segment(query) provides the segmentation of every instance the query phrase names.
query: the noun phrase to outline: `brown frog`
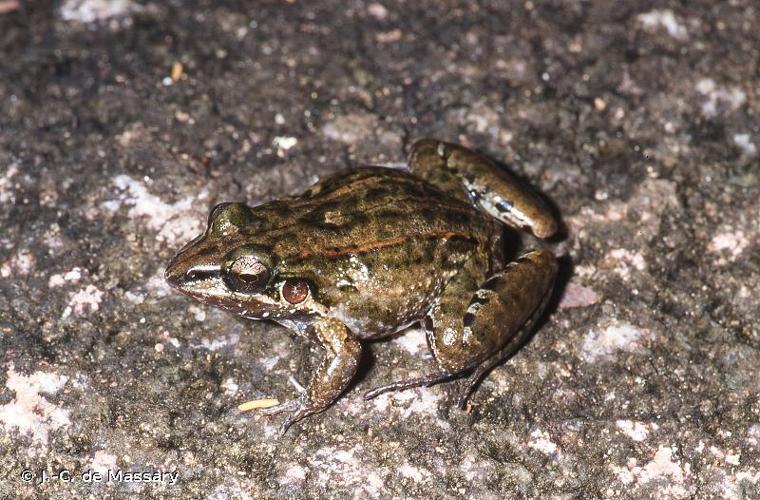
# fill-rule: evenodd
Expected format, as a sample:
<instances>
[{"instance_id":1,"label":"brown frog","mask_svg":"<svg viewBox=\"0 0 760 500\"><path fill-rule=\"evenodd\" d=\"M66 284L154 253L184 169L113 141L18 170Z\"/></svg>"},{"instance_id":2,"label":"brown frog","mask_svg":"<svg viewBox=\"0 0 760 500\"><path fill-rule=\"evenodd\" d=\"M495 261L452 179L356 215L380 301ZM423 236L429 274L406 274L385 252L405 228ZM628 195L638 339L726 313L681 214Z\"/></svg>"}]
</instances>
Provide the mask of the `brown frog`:
<instances>
[{"instance_id":1,"label":"brown frog","mask_svg":"<svg viewBox=\"0 0 760 500\"><path fill-rule=\"evenodd\" d=\"M491 161L462 146L425 138L412 146L409 158L410 172L382 167L366 167L336 174L317 183L301 195L251 207L238 203L223 203L211 210L207 230L177 253L166 270L166 281L186 295L248 318L273 320L324 347L326 355L302 396L269 409L265 413L291 412L283 424L283 433L293 422L326 409L349 385L357 369L363 342L387 336L421 321L437 367L424 377L396 382L366 392L366 400L387 391L430 385L471 373L459 401L462 407L483 374L518 349L544 308L553 287L558 264L549 250L534 249L510 263L503 262L504 224L529 231L539 238L548 238L557 230L557 222L539 197Z\"/></svg>"}]
</instances>

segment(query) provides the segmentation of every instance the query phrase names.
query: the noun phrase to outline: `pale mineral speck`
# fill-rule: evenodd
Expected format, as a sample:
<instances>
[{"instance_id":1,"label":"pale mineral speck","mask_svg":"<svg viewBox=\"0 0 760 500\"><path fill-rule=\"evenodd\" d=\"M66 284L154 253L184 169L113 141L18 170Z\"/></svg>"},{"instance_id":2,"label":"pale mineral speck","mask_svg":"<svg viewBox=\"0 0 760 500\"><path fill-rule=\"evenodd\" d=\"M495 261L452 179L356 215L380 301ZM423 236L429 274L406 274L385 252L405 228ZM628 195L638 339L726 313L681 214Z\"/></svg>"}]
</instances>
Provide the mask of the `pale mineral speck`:
<instances>
[{"instance_id":1,"label":"pale mineral speck","mask_svg":"<svg viewBox=\"0 0 760 500\"><path fill-rule=\"evenodd\" d=\"M751 139L750 134L746 133L736 134L733 137L733 141L736 146L747 156L755 156L757 152L757 148L755 144Z\"/></svg>"},{"instance_id":2,"label":"pale mineral speck","mask_svg":"<svg viewBox=\"0 0 760 500\"><path fill-rule=\"evenodd\" d=\"M406 331L393 340L394 343L398 345L411 354L417 354L421 352L425 352L427 349L427 343L425 331L419 328L413 328Z\"/></svg>"},{"instance_id":3,"label":"pale mineral speck","mask_svg":"<svg viewBox=\"0 0 760 500\"><path fill-rule=\"evenodd\" d=\"M689 492L685 483L690 474L690 464L681 465L680 461L673 460L674 449L661 445L655 454L653 459L644 466L638 466L636 459L630 458L624 467L612 465L610 467L613 472L623 484L645 485L656 480L660 486L659 492L665 496L674 497L686 496Z\"/></svg>"},{"instance_id":4,"label":"pale mineral speck","mask_svg":"<svg viewBox=\"0 0 760 500\"><path fill-rule=\"evenodd\" d=\"M122 18L142 10L142 6L130 0L66 0L60 8L61 16L65 21L79 22L85 24L105 21L116 18Z\"/></svg>"},{"instance_id":5,"label":"pale mineral speck","mask_svg":"<svg viewBox=\"0 0 760 500\"><path fill-rule=\"evenodd\" d=\"M390 400L391 396L389 393L385 393L378 396L371 400L372 403L375 409L375 413L382 415L386 414L390 406ZM362 411L361 407L357 410Z\"/></svg>"},{"instance_id":6,"label":"pale mineral speck","mask_svg":"<svg viewBox=\"0 0 760 500\"><path fill-rule=\"evenodd\" d=\"M206 494L207 500L226 500L232 498L242 500L253 500L253 498L247 490L251 487L234 477L226 477L224 484L220 484Z\"/></svg>"},{"instance_id":7,"label":"pale mineral speck","mask_svg":"<svg viewBox=\"0 0 760 500\"><path fill-rule=\"evenodd\" d=\"M645 13L639 14L637 18L644 28L652 30L662 28L664 28L671 37L680 40L684 40L688 38L688 32L686 27L681 23L671 9L664 9L662 10L655 10Z\"/></svg>"},{"instance_id":8,"label":"pale mineral speck","mask_svg":"<svg viewBox=\"0 0 760 500\"><path fill-rule=\"evenodd\" d=\"M354 488L354 498L361 498L363 494L373 498L383 498L387 496L382 478L374 471L366 467L362 460L364 453L359 444L349 449L343 449L332 446L327 446L319 449L310 457L311 467L311 474L316 475L317 482L325 485L329 481L334 482L339 480L341 484Z\"/></svg>"},{"instance_id":9,"label":"pale mineral speck","mask_svg":"<svg viewBox=\"0 0 760 500\"><path fill-rule=\"evenodd\" d=\"M368 135L377 125L377 118L369 114L351 113L353 114L338 115L331 121L324 124L321 130L322 134L329 139L347 144L355 144Z\"/></svg>"},{"instance_id":10,"label":"pale mineral speck","mask_svg":"<svg viewBox=\"0 0 760 500\"><path fill-rule=\"evenodd\" d=\"M408 418L414 415L426 416L434 417L433 421L440 426L446 428L450 426L448 422L438 417L438 412L442 403L441 397L434 392L435 388L419 388L417 389L396 392L392 394L393 406L400 406L408 404L406 408L402 410L402 418Z\"/></svg>"},{"instance_id":11,"label":"pale mineral speck","mask_svg":"<svg viewBox=\"0 0 760 500\"><path fill-rule=\"evenodd\" d=\"M230 378L225 379L221 386L224 390L227 396L233 396L238 392L239 388L238 384L236 383L234 379L230 377Z\"/></svg>"},{"instance_id":12,"label":"pale mineral speck","mask_svg":"<svg viewBox=\"0 0 760 500\"><path fill-rule=\"evenodd\" d=\"M760 441L760 424L754 424L748 429L747 433L748 437L748 441L753 445L757 445Z\"/></svg>"},{"instance_id":13,"label":"pale mineral speck","mask_svg":"<svg viewBox=\"0 0 760 500\"><path fill-rule=\"evenodd\" d=\"M297 138L288 136L278 136L273 139L273 145L278 148L284 151L287 151L292 148L297 144L298 140Z\"/></svg>"},{"instance_id":14,"label":"pale mineral speck","mask_svg":"<svg viewBox=\"0 0 760 500\"><path fill-rule=\"evenodd\" d=\"M371 3L367 9L369 14L373 17L379 20L383 20L388 16L388 11L382 4L378 3Z\"/></svg>"},{"instance_id":15,"label":"pale mineral speck","mask_svg":"<svg viewBox=\"0 0 760 500\"><path fill-rule=\"evenodd\" d=\"M0 204L11 203L15 202L15 194L12 188L13 188L12 178L19 173L19 168L17 164L14 163L9 166L4 174L0 176Z\"/></svg>"},{"instance_id":16,"label":"pale mineral speck","mask_svg":"<svg viewBox=\"0 0 760 500\"><path fill-rule=\"evenodd\" d=\"M94 471L100 472L102 474L106 474L110 470L115 470L117 467L117 457L103 450L99 450L95 452L93 457L90 462L90 468Z\"/></svg>"},{"instance_id":17,"label":"pale mineral speck","mask_svg":"<svg viewBox=\"0 0 760 500\"><path fill-rule=\"evenodd\" d=\"M623 433L634 441L639 442L646 440L649 434L650 429L650 425L640 422L629 420L617 420L616 425ZM656 429L658 428L657 424L651 424L651 429Z\"/></svg>"},{"instance_id":18,"label":"pale mineral speck","mask_svg":"<svg viewBox=\"0 0 760 500\"><path fill-rule=\"evenodd\" d=\"M732 261L742 254L749 245L749 240L743 231L739 230L734 231L720 232L713 237L708 246L709 251L716 254L725 254Z\"/></svg>"},{"instance_id":19,"label":"pale mineral speck","mask_svg":"<svg viewBox=\"0 0 760 500\"><path fill-rule=\"evenodd\" d=\"M273 369L280 359L280 357L278 356L274 356L272 357L262 358L260 361L264 368L268 371Z\"/></svg>"},{"instance_id":20,"label":"pale mineral speck","mask_svg":"<svg viewBox=\"0 0 760 500\"><path fill-rule=\"evenodd\" d=\"M416 482L421 482L430 474L419 468L412 465L407 462L403 464L398 468L398 472L404 477L408 478Z\"/></svg>"},{"instance_id":21,"label":"pale mineral speck","mask_svg":"<svg viewBox=\"0 0 760 500\"><path fill-rule=\"evenodd\" d=\"M642 348L642 343L648 335L648 332L638 327L626 322L620 322L609 326L603 329L591 330L584 336L583 343L581 349L582 356L586 362L593 362L601 358L608 357L619 351L634 351Z\"/></svg>"},{"instance_id":22,"label":"pale mineral speck","mask_svg":"<svg viewBox=\"0 0 760 500\"><path fill-rule=\"evenodd\" d=\"M627 249L621 248L611 250L606 256L603 262L603 265L610 268L625 280L629 280L633 271L642 272L646 270L646 262L642 254L638 252L632 252Z\"/></svg>"},{"instance_id":23,"label":"pale mineral speck","mask_svg":"<svg viewBox=\"0 0 760 500\"><path fill-rule=\"evenodd\" d=\"M705 78L698 81L695 88L700 94L704 95L706 99L702 104L702 113L705 117L712 118L722 114L726 114L736 110L746 102L747 97L745 92L740 88L736 86L728 87L719 87L713 79Z\"/></svg>"},{"instance_id":24,"label":"pale mineral speck","mask_svg":"<svg viewBox=\"0 0 760 500\"><path fill-rule=\"evenodd\" d=\"M144 303L146 296L143 294L130 291L126 291L124 295L127 300L132 303L138 305Z\"/></svg>"},{"instance_id":25,"label":"pale mineral speck","mask_svg":"<svg viewBox=\"0 0 760 500\"><path fill-rule=\"evenodd\" d=\"M734 454L728 453L730 454L726 454L726 456L725 460L727 464L736 466L740 465L740 458L741 454L739 453L732 453Z\"/></svg>"},{"instance_id":26,"label":"pale mineral speck","mask_svg":"<svg viewBox=\"0 0 760 500\"><path fill-rule=\"evenodd\" d=\"M528 443L528 447L538 450L546 455L558 458L561 454L556 444L550 439L551 437L548 432L537 429L530 434L531 438Z\"/></svg>"},{"instance_id":27,"label":"pale mineral speck","mask_svg":"<svg viewBox=\"0 0 760 500\"><path fill-rule=\"evenodd\" d=\"M223 349L229 346L234 345L238 343L239 337L237 334L231 334L231 335L223 337L211 339L203 338L200 345L193 345L192 348L201 348L206 349L210 351L215 351Z\"/></svg>"},{"instance_id":28,"label":"pale mineral speck","mask_svg":"<svg viewBox=\"0 0 760 500\"><path fill-rule=\"evenodd\" d=\"M81 316L98 311L105 292L92 285L88 285L83 289L81 289L70 296L69 302L62 314L62 319L66 319L73 313L78 316Z\"/></svg>"},{"instance_id":29,"label":"pale mineral speck","mask_svg":"<svg viewBox=\"0 0 760 500\"><path fill-rule=\"evenodd\" d=\"M155 274L146 282L144 288L148 295L154 298L160 298L166 296L173 291L166 281L163 275L163 268L159 268Z\"/></svg>"},{"instance_id":30,"label":"pale mineral speck","mask_svg":"<svg viewBox=\"0 0 760 500\"><path fill-rule=\"evenodd\" d=\"M198 218L192 216L193 198L186 198L172 204L167 203L149 192L145 184L127 175L119 175L113 178L113 183L119 192L110 200L102 204L103 208L110 211L115 211L124 206L129 207L128 217L144 220L147 228L158 232L157 239L171 243L190 240L203 230L202 221Z\"/></svg>"},{"instance_id":31,"label":"pale mineral speck","mask_svg":"<svg viewBox=\"0 0 760 500\"><path fill-rule=\"evenodd\" d=\"M193 305L188 307L188 312L193 315L194 319L199 322L205 321L206 317L206 312L203 308Z\"/></svg>"},{"instance_id":32,"label":"pale mineral speck","mask_svg":"<svg viewBox=\"0 0 760 500\"><path fill-rule=\"evenodd\" d=\"M48 286L51 288L62 286L66 284L74 284L78 283L81 279L85 271L79 267L74 267L69 271L64 273L56 274L51 275L48 281Z\"/></svg>"},{"instance_id":33,"label":"pale mineral speck","mask_svg":"<svg viewBox=\"0 0 760 500\"><path fill-rule=\"evenodd\" d=\"M597 303L600 299L593 289L570 282L565 288L560 302L559 307L564 309L571 308L586 307Z\"/></svg>"},{"instance_id":34,"label":"pale mineral speck","mask_svg":"<svg viewBox=\"0 0 760 500\"><path fill-rule=\"evenodd\" d=\"M46 445L48 441L48 435L50 431L70 425L69 411L54 405L45 398L42 394L53 394L62 388L67 381L68 377L52 373L37 371L29 375L16 372L12 363L6 370L6 388L15 393L14 399L0 407L0 422L5 428L6 434L15 429L19 432L30 436L36 445Z\"/></svg>"},{"instance_id":35,"label":"pale mineral speck","mask_svg":"<svg viewBox=\"0 0 760 500\"><path fill-rule=\"evenodd\" d=\"M306 480L307 476L307 470L299 465L292 465L286 469L285 474L285 482L289 484L301 484Z\"/></svg>"},{"instance_id":36,"label":"pale mineral speck","mask_svg":"<svg viewBox=\"0 0 760 500\"><path fill-rule=\"evenodd\" d=\"M34 270L36 262L34 255L31 252L24 250L18 252L0 266L0 277L7 278L11 276L27 276Z\"/></svg>"}]
</instances>

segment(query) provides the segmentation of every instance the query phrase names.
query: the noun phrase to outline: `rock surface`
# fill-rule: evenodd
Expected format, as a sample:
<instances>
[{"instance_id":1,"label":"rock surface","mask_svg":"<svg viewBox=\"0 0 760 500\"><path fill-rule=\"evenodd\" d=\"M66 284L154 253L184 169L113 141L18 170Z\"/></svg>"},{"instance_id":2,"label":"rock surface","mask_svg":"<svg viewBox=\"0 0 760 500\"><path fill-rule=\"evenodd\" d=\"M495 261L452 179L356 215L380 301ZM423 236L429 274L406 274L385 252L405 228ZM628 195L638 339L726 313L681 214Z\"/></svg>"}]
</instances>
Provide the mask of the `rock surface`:
<instances>
[{"instance_id":1,"label":"rock surface","mask_svg":"<svg viewBox=\"0 0 760 500\"><path fill-rule=\"evenodd\" d=\"M23 2L0 18L0 498L122 498L129 495L195 498L758 498L760 494L760 223L760 52L760 10L753 0L724 2L490 1L361 1L175 2L80 0L60 2ZM278 436L279 419L237 411L237 405L252 398L292 398L320 357L278 325L243 321L169 291L161 275L171 254L202 229L210 205L232 199L254 204L301 191L319 177L355 163L402 163L410 141L423 135L465 143L507 164L542 190L563 216L567 235L556 247L564 259L564 279L548 320L525 348L485 379L468 413L452 408L456 382L362 401L364 389L427 370L431 362L420 330L372 345L367 368L337 405Z\"/></svg>"}]
</instances>

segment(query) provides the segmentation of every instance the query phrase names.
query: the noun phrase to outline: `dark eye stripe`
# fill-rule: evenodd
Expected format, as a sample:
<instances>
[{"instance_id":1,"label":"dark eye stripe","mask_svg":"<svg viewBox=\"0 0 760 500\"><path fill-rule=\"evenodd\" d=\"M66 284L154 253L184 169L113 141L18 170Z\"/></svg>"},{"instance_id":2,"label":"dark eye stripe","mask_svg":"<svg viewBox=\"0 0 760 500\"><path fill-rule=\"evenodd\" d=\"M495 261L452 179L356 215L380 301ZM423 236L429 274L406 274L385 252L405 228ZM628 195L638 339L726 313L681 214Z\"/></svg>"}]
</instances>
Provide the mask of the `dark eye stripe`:
<instances>
[{"instance_id":1,"label":"dark eye stripe","mask_svg":"<svg viewBox=\"0 0 760 500\"><path fill-rule=\"evenodd\" d=\"M219 270L197 270L189 269L186 274L186 280L189 282L198 282L210 279L218 278L221 274Z\"/></svg>"}]
</instances>

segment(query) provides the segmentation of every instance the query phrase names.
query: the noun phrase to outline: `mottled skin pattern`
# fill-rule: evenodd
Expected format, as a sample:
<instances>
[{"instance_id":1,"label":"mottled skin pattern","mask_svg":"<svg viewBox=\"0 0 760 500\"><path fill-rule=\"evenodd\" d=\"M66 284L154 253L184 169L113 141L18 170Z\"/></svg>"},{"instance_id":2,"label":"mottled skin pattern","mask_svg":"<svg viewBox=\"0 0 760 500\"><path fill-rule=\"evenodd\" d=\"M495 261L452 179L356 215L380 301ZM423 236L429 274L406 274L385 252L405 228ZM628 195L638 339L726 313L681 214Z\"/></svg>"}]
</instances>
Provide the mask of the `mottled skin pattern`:
<instances>
[{"instance_id":1,"label":"mottled skin pattern","mask_svg":"<svg viewBox=\"0 0 760 500\"><path fill-rule=\"evenodd\" d=\"M218 205L210 215L207 231L184 247L166 268L167 282L187 295L251 319L272 319L325 347L326 355L303 396L266 411L270 413L292 412L283 425L284 431L295 421L327 408L348 387L361 355L361 341L388 335L421 320L439 369L425 377L395 383L369 391L364 397L371 398L385 391L432 384L473 371L459 404L463 404L482 374L519 347L534 318L541 313L553 284L557 266L549 250L536 249L504 267L502 252L503 223L529 230L539 237L552 236L557 224L540 198L487 159L461 146L425 139L413 145L409 161L411 172L369 166L338 174L319 182L301 195L251 207L236 203Z\"/></svg>"}]
</instances>

